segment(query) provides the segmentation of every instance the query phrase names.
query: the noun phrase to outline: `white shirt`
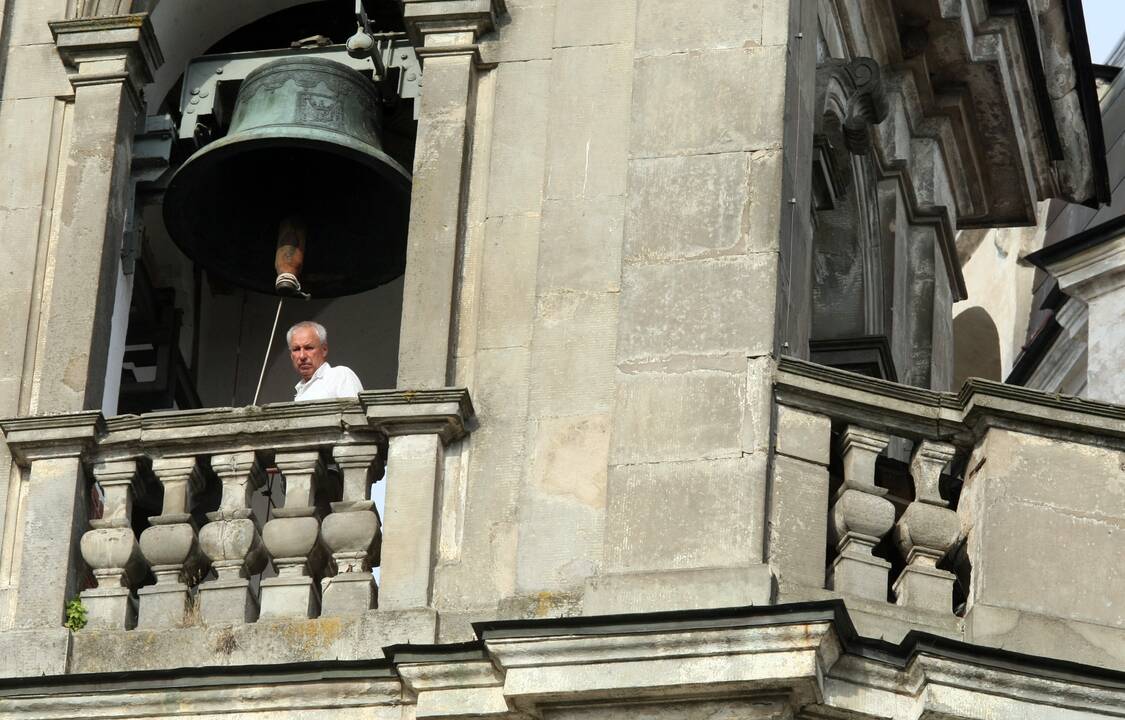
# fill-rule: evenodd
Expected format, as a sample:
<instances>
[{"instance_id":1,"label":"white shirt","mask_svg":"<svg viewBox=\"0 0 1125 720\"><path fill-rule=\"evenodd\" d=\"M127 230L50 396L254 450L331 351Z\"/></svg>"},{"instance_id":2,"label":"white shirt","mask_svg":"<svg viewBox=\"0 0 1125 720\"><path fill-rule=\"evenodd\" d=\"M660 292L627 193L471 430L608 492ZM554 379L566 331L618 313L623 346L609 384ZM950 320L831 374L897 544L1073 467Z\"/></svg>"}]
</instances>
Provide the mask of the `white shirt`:
<instances>
[{"instance_id":1,"label":"white shirt","mask_svg":"<svg viewBox=\"0 0 1125 720\"><path fill-rule=\"evenodd\" d=\"M354 398L363 389L362 384L354 372L344 366L332 367L328 362L324 362L307 381L302 380L295 385L295 401L303 401L342 398Z\"/></svg>"}]
</instances>

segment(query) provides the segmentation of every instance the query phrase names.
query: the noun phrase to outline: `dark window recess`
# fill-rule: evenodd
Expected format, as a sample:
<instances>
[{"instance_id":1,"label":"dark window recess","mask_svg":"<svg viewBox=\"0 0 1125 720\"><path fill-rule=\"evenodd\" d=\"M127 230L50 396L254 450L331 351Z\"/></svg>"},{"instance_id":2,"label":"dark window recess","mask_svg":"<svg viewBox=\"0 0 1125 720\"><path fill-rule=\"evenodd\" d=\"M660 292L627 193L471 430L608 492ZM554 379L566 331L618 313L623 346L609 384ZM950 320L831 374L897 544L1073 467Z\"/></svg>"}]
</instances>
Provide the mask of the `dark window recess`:
<instances>
[{"instance_id":1,"label":"dark window recess","mask_svg":"<svg viewBox=\"0 0 1125 720\"><path fill-rule=\"evenodd\" d=\"M202 406L189 370L180 350L180 336L182 311L176 309L174 291L170 288L155 288L142 260L136 266L133 295L130 311L118 407L120 414L135 414L164 409L193 409Z\"/></svg>"}]
</instances>

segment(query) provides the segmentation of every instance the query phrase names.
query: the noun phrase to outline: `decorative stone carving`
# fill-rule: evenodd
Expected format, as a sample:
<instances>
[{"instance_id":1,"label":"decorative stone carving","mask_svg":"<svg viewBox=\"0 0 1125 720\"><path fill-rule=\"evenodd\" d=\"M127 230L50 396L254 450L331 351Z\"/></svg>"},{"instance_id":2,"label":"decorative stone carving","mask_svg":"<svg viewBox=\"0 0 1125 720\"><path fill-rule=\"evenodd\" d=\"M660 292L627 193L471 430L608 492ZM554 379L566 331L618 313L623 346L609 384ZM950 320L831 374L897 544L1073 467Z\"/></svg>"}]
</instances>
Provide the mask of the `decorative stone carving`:
<instances>
[{"instance_id":1,"label":"decorative stone carving","mask_svg":"<svg viewBox=\"0 0 1125 720\"><path fill-rule=\"evenodd\" d=\"M343 474L343 495L341 501L331 503L332 513L325 518L322 527L323 541L331 553L336 572L322 581L323 602L322 616L343 616L361 613L375 605L378 590L370 573L371 568L378 563L381 537L381 521L373 502L368 499L369 489L374 479L382 474L382 454L375 444L336 445L333 455Z\"/></svg>"},{"instance_id":2,"label":"decorative stone carving","mask_svg":"<svg viewBox=\"0 0 1125 720\"><path fill-rule=\"evenodd\" d=\"M869 132L872 126L881 122L888 116L889 108L879 63L868 57L859 57L849 61L838 59L828 59L817 68L816 122L815 135L825 135L825 120L826 116L835 116L841 124L846 148L852 153L858 155L866 154L871 148Z\"/></svg>"},{"instance_id":3,"label":"decorative stone carving","mask_svg":"<svg viewBox=\"0 0 1125 720\"><path fill-rule=\"evenodd\" d=\"M957 542L960 531L960 523L956 513L948 508L948 503L940 497L939 484L941 472L957 452L952 445L925 440L918 444L911 462L911 473L915 487L915 501L909 505L895 527L895 540L908 565L893 586L898 604L940 611L950 612L952 608L952 588L955 577L951 572L939 570L936 566Z\"/></svg>"},{"instance_id":4,"label":"decorative stone carving","mask_svg":"<svg viewBox=\"0 0 1125 720\"><path fill-rule=\"evenodd\" d=\"M191 617L190 587L196 583L207 566L207 560L202 554L198 544L195 524L189 512L192 495L203 489L205 482L204 469L194 456L157 458L153 462L153 471L164 490L162 514L148 518L152 525L141 534L140 546L156 577L156 584L139 589L140 608L138 626L144 630L184 625Z\"/></svg>"},{"instance_id":5,"label":"decorative stone carving","mask_svg":"<svg viewBox=\"0 0 1125 720\"><path fill-rule=\"evenodd\" d=\"M270 560L259 534L256 520L250 506L250 496L265 480L265 472L254 451L218 454L212 457L212 467L222 482L222 497L219 510L206 514L210 522L200 531L199 540L202 550L211 561L217 577L202 583L199 588L199 608L203 623L211 624L252 622L258 615L258 602L250 593L249 577L263 569Z\"/></svg>"},{"instance_id":6,"label":"decorative stone carving","mask_svg":"<svg viewBox=\"0 0 1125 720\"><path fill-rule=\"evenodd\" d=\"M886 600L890 563L873 555L873 549L894 525L894 507L884 496L888 490L875 486L875 461L891 440L886 434L849 425L840 442L844 463L844 483L837 493L831 512L832 538L839 553L829 572L829 587L842 593L880 601Z\"/></svg>"},{"instance_id":7,"label":"decorative stone carving","mask_svg":"<svg viewBox=\"0 0 1125 720\"><path fill-rule=\"evenodd\" d=\"M91 520L92 529L83 535L80 542L82 557L92 570L98 587L83 591L80 596L87 609L88 625L95 628L116 629L128 629L136 625L137 603L132 591L144 580L148 567L131 525L134 496L143 493L136 460L96 463L93 475L105 493L102 518Z\"/></svg>"},{"instance_id":8,"label":"decorative stone carving","mask_svg":"<svg viewBox=\"0 0 1125 720\"><path fill-rule=\"evenodd\" d=\"M324 488L325 478L325 465L318 451L277 453L274 463L285 479L285 502L283 507L274 509L274 518L265 524L262 534L265 545L273 559L278 573L277 577L261 580L261 618L303 618L316 616L319 605L318 580L324 573L329 558L320 541L320 526L315 505Z\"/></svg>"}]
</instances>

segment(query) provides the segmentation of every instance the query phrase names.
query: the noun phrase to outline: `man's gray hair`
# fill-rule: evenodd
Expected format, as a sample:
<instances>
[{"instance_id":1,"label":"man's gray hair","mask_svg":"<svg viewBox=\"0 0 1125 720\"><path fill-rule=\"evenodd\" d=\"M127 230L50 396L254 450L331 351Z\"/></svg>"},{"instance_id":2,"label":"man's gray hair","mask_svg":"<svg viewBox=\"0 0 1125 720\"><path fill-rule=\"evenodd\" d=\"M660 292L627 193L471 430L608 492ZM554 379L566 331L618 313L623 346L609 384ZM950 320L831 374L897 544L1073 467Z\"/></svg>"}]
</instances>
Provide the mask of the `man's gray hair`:
<instances>
[{"instance_id":1,"label":"man's gray hair","mask_svg":"<svg viewBox=\"0 0 1125 720\"><path fill-rule=\"evenodd\" d=\"M324 326L316 322L306 320L294 324L286 333L287 344L292 345L292 338L295 331L301 328L310 328L315 331L320 341L321 345L327 345L327 332Z\"/></svg>"}]
</instances>

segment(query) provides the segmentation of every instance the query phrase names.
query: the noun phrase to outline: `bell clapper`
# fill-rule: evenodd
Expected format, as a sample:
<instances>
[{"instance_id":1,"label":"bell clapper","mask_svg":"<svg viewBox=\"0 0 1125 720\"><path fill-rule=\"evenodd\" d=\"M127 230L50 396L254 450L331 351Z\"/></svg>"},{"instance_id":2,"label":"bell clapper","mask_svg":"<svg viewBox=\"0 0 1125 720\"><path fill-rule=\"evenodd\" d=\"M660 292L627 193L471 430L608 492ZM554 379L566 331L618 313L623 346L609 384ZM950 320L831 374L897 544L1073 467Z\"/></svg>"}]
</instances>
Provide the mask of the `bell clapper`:
<instances>
[{"instance_id":1,"label":"bell clapper","mask_svg":"<svg viewBox=\"0 0 1125 720\"><path fill-rule=\"evenodd\" d=\"M302 292L299 277L303 264L307 231L306 223L298 216L288 216L280 222L275 259L275 270L278 274L275 283L275 289L278 294L285 296L301 296L308 298L308 294Z\"/></svg>"}]
</instances>

